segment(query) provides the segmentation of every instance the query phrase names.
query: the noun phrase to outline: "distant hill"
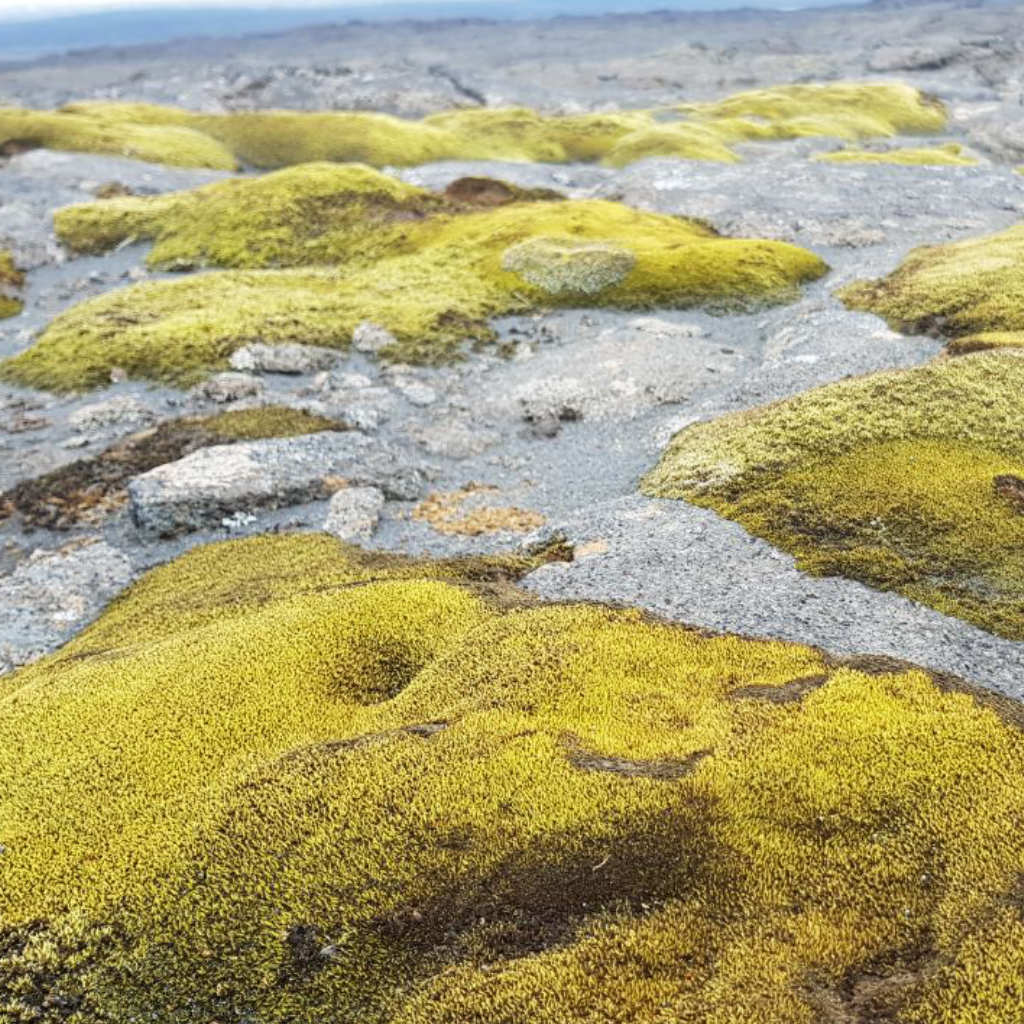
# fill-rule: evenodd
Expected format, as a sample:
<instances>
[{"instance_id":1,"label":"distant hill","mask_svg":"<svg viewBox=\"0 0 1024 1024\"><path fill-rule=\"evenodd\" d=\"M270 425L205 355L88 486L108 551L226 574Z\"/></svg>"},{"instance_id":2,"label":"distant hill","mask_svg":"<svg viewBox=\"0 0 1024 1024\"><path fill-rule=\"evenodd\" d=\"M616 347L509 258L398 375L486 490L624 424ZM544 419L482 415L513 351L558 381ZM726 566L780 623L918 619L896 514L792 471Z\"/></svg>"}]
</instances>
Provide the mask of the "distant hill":
<instances>
[{"instance_id":1,"label":"distant hill","mask_svg":"<svg viewBox=\"0 0 1024 1024\"><path fill-rule=\"evenodd\" d=\"M519 19L611 13L634 13L653 10L707 10L749 7L777 7L832 6L844 0L748 0L739 3L728 0L507 0L470 0L442 2L406 2L277 8L257 7L210 7L192 6L117 10L26 20L14 20L0 16L0 60L10 61L30 59L49 54L107 46L126 46L191 37L223 37L281 32L301 26L329 22L459 18Z\"/></svg>"}]
</instances>

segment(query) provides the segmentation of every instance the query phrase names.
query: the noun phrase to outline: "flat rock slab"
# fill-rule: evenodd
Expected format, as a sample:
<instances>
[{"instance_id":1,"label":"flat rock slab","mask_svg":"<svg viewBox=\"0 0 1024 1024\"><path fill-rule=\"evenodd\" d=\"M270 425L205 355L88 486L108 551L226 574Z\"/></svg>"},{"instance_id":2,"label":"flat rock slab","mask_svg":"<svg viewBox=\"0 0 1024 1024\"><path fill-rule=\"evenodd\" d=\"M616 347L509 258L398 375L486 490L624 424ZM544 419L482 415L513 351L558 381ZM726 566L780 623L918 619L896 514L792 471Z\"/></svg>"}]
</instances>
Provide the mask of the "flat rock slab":
<instances>
[{"instance_id":1,"label":"flat rock slab","mask_svg":"<svg viewBox=\"0 0 1024 1024\"><path fill-rule=\"evenodd\" d=\"M105 542L88 537L55 550L37 550L0 582L0 676L51 652L95 617L106 603L130 583L134 575L132 564L125 555Z\"/></svg>"},{"instance_id":2,"label":"flat rock slab","mask_svg":"<svg viewBox=\"0 0 1024 1024\"><path fill-rule=\"evenodd\" d=\"M422 471L408 462L397 449L383 444L355 430L257 441L206 448L137 476L128 484L132 518L140 533L167 537L217 524L224 518L256 508L278 508L325 498L343 486L375 486L391 499L414 500L422 490Z\"/></svg>"}]
</instances>

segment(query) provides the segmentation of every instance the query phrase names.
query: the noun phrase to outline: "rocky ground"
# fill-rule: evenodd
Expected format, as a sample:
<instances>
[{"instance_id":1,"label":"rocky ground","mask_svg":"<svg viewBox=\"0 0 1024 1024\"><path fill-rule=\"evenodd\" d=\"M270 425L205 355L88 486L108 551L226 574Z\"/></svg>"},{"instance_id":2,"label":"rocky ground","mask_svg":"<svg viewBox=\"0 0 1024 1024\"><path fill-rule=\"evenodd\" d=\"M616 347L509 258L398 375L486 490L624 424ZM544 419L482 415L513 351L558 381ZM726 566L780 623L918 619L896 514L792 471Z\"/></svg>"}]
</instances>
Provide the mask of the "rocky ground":
<instances>
[{"instance_id":1,"label":"rocky ground","mask_svg":"<svg viewBox=\"0 0 1024 1024\"><path fill-rule=\"evenodd\" d=\"M707 510L638 496L637 483L674 431L687 423L759 404L855 373L925 363L942 348L932 338L899 336L873 316L848 311L832 294L844 282L888 273L912 247L1008 227L1024 214L1024 180L1012 166L1024 158L1024 95L1019 74L1024 38L1020 6L927 4L785 14L656 15L496 26L476 23L345 27L248 40L85 54L0 69L0 103L48 107L76 97L139 99L207 109L266 107L381 109L410 115L461 105L524 103L550 110L645 106L789 81L896 77L934 92L951 107L951 138L970 144L981 158L977 167L836 166L807 159L834 144L823 140L748 145L736 166L650 159L618 171L590 166L440 163L395 173L413 183L439 189L470 173L704 219L723 233L791 240L823 256L833 270L794 304L752 314L556 312L499 321L500 346L439 370L378 364L369 336L349 355L249 351L230 373L188 392L116 380L101 391L74 398L0 388L0 490L104 449L128 434L180 416L274 402L345 421L358 432L258 441L195 453L132 484L127 502L69 530L29 529L15 516L0 524L1 671L47 651L81 626L142 570L205 541L284 529L322 529L382 549L441 554L515 549L560 534L576 549L574 561L544 566L525 585L543 595L624 602L700 626L805 641L839 654L873 652L903 657L1020 696L1024 658L1020 646L901 598L842 579L808 577L785 555ZM0 324L0 357L21 351L54 315L83 299L146 277L144 246L129 245L103 257L68 258L52 235L51 212L113 181L146 195L189 187L219 176L110 158L38 150L9 156L0 167L0 242L28 272L25 312ZM309 482L328 473L361 485L320 500ZM168 516L189 531L163 539Z\"/></svg>"}]
</instances>

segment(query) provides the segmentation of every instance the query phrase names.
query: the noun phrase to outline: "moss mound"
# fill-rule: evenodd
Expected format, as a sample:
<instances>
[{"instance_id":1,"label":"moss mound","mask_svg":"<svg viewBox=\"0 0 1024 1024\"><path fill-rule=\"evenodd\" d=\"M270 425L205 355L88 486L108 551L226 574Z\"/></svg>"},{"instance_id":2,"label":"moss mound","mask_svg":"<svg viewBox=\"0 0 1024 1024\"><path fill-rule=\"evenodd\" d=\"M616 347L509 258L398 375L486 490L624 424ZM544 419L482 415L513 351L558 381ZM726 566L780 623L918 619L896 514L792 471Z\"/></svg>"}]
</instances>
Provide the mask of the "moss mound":
<instances>
[{"instance_id":1,"label":"moss mound","mask_svg":"<svg viewBox=\"0 0 1024 1024\"><path fill-rule=\"evenodd\" d=\"M135 434L92 457L77 460L34 479L23 481L0 495L0 520L17 514L26 529L43 528L64 531L84 522L94 522L126 502L126 485L132 477L181 458L199 448L261 438L293 436L341 428L339 423L285 407L268 406L253 409L228 411L214 416L186 418L165 422L154 428Z\"/></svg>"},{"instance_id":2,"label":"moss mound","mask_svg":"<svg viewBox=\"0 0 1024 1024\"><path fill-rule=\"evenodd\" d=\"M908 333L930 333L952 338L998 334L1000 345L1012 342L1008 335L1024 330L1024 225L1017 225L1002 232L943 245L923 247L912 251L900 267L883 279L853 283L838 293L848 307L873 312L885 318L893 328Z\"/></svg>"},{"instance_id":3,"label":"moss mound","mask_svg":"<svg viewBox=\"0 0 1024 1024\"><path fill-rule=\"evenodd\" d=\"M312 255L337 259L341 265L203 274L180 281L147 282L84 302L54 320L32 348L0 365L0 378L62 392L104 384L115 365L132 375L182 384L224 365L231 351L249 342L296 342L344 348L357 324L368 320L390 330L398 341L383 357L422 363L453 358L467 339L490 340L489 317L558 305L592 305L631 309L702 305L726 311L793 299L801 283L820 277L828 267L815 255L786 243L721 238L696 222L638 211L607 201L522 202L400 221L374 239L380 211L392 201L357 201L355 214L343 202L336 229L310 241L310 221L295 217L288 201L276 201L305 176L301 168L266 186L261 182L184 194L169 201L166 234L159 236L160 256L190 262L215 258L245 264L256 258L282 263ZM521 243L540 238L569 239L573 245L627 253L634 265L625 278L594 293L566 291L561 277L552 292L503 267L506 252ZM125 199L96 204L93 222L120 226L98 231L107 242L125 229L119 210L138 211L137 200ZM264 213L229 199L257 194L276 196ZM190 236L187 226L210 211L206 225ZM399 192L398 202L420 203L424 196ZM311 173L330 179L334 169L320 167ZM377 179L375 172L343 170ZM102 210L117 207L107 220Z\"/></svg>"},{"instance_id":4,"label":"moss mound","mask_svg":"<svg viewBox=\"0 0 1024 1024\"><path fill-rule=\"evenodd\" d=\"M799 567L818 574L841 574L906 596L1011 638L1024 639L1024 460L1021 455L1024 415L1019 396L1024 385L1024 352L1011 350L966 356L907 371L876 374L822 387L778 404L686 428L676 436L643 486L648 494L682 498L713 508L796 556Z\"/></svg>"},{"instance_id":5,"label":"moss mound","mask_svg":"<svg viewBox=\"0 0 1024 1024\"><path fill-rule=\"evenodd\" d=\"M24 274L15 266L12 255L7 250L0 250L0 320L16 315L22 311L23 305L18 293L24 284Z\"/></svg>"},{"instance_id":6,"label":"moss mound","mask_svg":"<svg viewBox=\"0 0 1024 1024\"><path fill-rule=\"evenodd\" d=\"M121 118L115 109L105 112L103 104L93 104L89 113L49 112L0 106L0 147L12 147L20 149L44 148L104 154L178 166L233 170L237 167L237 160L222 144L203 132L187 126L183 119L177 124L172 117L163 122L143 123Z\"/></svg>"},{"instance_id":7,"label":"moss mound","mask_svg":"<svg viewBox=\"0 0 1024 1024\"><path fill-rule=\"evenodd\" d=\"M921 166L933 165L938 166L975 166L979 161L965 152L963 147L953 142L939 146L913 148L907 147L881 151L861 149L844 149L832 152L815 154L813 160L835 163L864 163Z\"/></svg>"},{"instance_id":8,"label":"moss mound","mask_svg":"<svg viewBox=\"0 0 1024 1024\"><path fill-rule=\"evenodd\" d=\"M200 549L145 578L63 652L18 673L0 689L0 1007L11 1020L98 1022L216 1020L379 1022L610 1022L891 1019L930 1024L951 1020L1011 1020L1024 997L1024 919L1022 911L1024 752L1019 707L976 696L910 667L888 663L842 666L803 646L711 635L596 606L528 604L507 587L527 563L418 563L357 553L320 536L263 538Z\"/></svg>"},{"instance_id":9,"label":"moss mound","mask_svg":"<svg viewBox=\"0 0 1024 1024\"><path fill-rule=\"evenodd\" d=\"M730 145L742 141L821 135L851 140L942 131L946 121L943 105L908 86L896 83L833 83L781 87L738 94L718 103L692 104L662 110L642 110L550 117L525 108L456 110L414 121L370 112L299 112L278 110L208 114L146 104L93 101L70 104L55 113L9 108L0 109L0 144L44 145L52 148L111 153L170 163L230 169L237 160L257 168L274 168L316 161L362 162L373 166L408 166L444 159L564 162L604 161L616 167L651 155L727 161L737 159Z\"/></svg>"}]
</instances>

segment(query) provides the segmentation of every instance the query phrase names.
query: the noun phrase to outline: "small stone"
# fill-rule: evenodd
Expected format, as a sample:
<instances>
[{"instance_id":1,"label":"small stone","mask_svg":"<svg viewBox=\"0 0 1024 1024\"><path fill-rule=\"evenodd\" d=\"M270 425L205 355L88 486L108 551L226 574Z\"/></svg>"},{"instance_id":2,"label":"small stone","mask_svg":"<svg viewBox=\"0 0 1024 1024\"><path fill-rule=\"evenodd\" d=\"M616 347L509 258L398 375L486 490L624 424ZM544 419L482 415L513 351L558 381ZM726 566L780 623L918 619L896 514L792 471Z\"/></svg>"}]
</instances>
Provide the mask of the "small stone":
<instances>
[{"instance_id":1,"label":"small stone","mask_svg":"<svg viewBox=\"0 0 1024 1024\"><path fill-rule=\"evenodd\" d=\"M229 362L234 370L287 374L299 374L328 369L338 361L338 352L328 348L290 343L290 344L271 345L255 343L241 348L232 353Z\"/></svg>"},{"instance_id":2,"label":"small stone","mask_svg":"<svg viewBox=\"0 0 1024 1024\"><path fill-rule=\"evenodd\" d=\"M336 492L331 499L324 523L324 530L346 541L350 541L370 538L376 528L385 502L385 495L376 487L349 487Z\"/></svg>"},{"instance_id":3,"label":"small stone","mask_svg":"<svg viewBox=\"0 0 1024 1024\"><path fill-rule=\"evenodd\" d=\"M420 407L424 407L432 404L436 401L438 396L436 390L428 385L418 382L413 382L402 386L401 391L405 398L412 404Z\"/></svg>"},{"instance_id":4,"label":"small stone","mask_svg":"<svg viewBox=\"0 0 1024 1024\"><path fill-rule=\"evenodd\" d=\"M148 407L137 399L130 396L116 396L104 401L90 404L82 407L70 414L68 421L72 428L81 433L89 432L115 426L125 428L130 428L150 424L156 419L155 415Z\"/></svg>"},{"instance_id":5,"label":"small stone","mask_svg":"<svg viewBox=\"0 0 1024 1024\"><path fill-rule=\"evenodd\" d=\"M364 321L355 327L352 337L352 345L359 352L370 354L375 354L388 347L397 344L397 340L393 334L385 328L381 326L368 321Z\"/></svg>"},{"instance_id":6,"label":"small stone","mask_svg":"<svg viewBox=\"0 0 1024 1024\"><path fill-rule=\"evenodd\" d=\"M223 372L215 375L198 386L196 390L202 396L222 404L260 395L265 388L261 380L251 374L236 372Z\"/></svg>"},{"instance_id":7,"label":"small stone","mask_svg":"<svg viewBox=\"0 0 1024 1024\"><path fill-rule=\"evenodd\" d=\"M124 368L115 366L110 369L110 379L111 383L120 383L127 380L128 376L127 372Z\"/></svg>"}]
</instances>

